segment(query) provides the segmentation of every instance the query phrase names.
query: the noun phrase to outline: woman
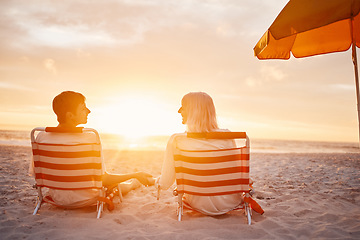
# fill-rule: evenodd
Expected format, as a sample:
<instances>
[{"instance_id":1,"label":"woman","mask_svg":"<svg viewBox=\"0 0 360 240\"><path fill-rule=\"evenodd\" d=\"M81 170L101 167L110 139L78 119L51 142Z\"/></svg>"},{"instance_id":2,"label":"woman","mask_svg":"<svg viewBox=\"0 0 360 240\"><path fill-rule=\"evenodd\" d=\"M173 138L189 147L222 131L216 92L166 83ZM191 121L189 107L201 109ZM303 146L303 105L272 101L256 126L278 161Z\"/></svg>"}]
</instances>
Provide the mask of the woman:
<instances>
[{"instance_id":1,"label":"woman","mask_svg":"<svg viewBox=\"0 0 360 240\"><path fill-rule=\"evenodd\" d=\"M203 92L192 92L187 94L183 97L179 111L182 117L182 123L187 125L187 132L203 132L226 131L229 130L219 129L217 123L215 107L212 98L207 94ZM175 181L174 152L175 148L199 150L206 148L211 148L215 149L222 148L230 148L235 147L235 142L231 140L208 139L206 140L186 138L186 134L176 134L172 135L167 145L164 162L163 163L161 175L157 181L161 189L168 189ZM207 215L220 215L230 211L242 204L243 200L241 192L236 194L216 196L198 196L187 194L184 195L184 203L188 205L195 210Z\"/></svg>"}]
</instances>

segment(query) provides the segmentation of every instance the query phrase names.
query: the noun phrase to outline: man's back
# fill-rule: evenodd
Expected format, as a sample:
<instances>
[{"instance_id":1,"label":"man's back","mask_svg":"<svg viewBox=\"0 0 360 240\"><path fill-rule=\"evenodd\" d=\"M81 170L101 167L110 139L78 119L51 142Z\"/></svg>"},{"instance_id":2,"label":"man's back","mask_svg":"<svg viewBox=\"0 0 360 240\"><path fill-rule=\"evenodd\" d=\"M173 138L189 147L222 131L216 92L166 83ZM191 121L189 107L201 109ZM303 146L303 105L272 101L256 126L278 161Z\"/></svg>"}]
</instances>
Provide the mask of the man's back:
<instances>
[{"instance_id":1,"label":"man's back","mask_svg":"<svg viewBox=\"0 0 360 240\"><path fill-rule=\"evenodd\" d=\"M34 172L36 176L37 185L49 187L48 194L57 205L63 206L69 208L74 208L89 205L96 202L99 195L99 190L102 186L101 178L104 173L104 164L102 160L101 147L100 141L94 132L72 133L44 132L39 132L33 145L34 161Z\"/></svg>"}]
</instances>

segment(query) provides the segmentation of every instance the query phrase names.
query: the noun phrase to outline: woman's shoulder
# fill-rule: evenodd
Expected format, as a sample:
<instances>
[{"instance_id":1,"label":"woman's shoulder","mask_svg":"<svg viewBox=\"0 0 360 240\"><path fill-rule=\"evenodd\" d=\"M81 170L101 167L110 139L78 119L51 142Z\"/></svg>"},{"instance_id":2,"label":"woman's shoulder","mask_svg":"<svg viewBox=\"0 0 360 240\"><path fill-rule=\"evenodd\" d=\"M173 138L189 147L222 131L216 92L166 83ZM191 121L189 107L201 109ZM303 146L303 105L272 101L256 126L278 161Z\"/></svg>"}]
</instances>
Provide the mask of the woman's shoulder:
<instances>
[{"instance_id":1,"label":"woman's shoulder","mask_svg":"<svg viewBox=\"0 0 360 240\"><path fill-rule=\"evenodd\" d=\"M228 129L216 129L215 132L232 132Z\"/></svg>"},{"instance_id":2,"label":"woman's shoulder","mask_svg":"<svg viewBox=\"0 0 360 240\"><path fill-rule=\"evenodd\" d=\"M187 136L187 132L183 132L185 133L176 133L172 135L171 136L169 140L169 141L173 141L171 142L178 140L185 139L189 138ZM232 132L228 129L215 129L217 130L213 130L216 132Z\"/></svg>"},{"instance_id":3,"label":"woman's shoulder","mask_svg":"<svg viewBox=\"0 0 360 240\"><path fill-rule=\"evenodd\" d=\"M185 133L174 133L176 134L172 134L169 139L168 141L168 145L169 144L173 143L179 139L184 138L188 137L187 136L187 134Z\"/></svg>"},{"instance_id":4,"label":"woman's shoulder","mask_svg":"<svg viewBox=\"0 0 360 240\"><path fill-rule=\"evenodd\" d=\"M187 136L187 133L185 132L181 133L175 133L171 135L171 138L178 137Z\"/></svg>"}]
</instances>

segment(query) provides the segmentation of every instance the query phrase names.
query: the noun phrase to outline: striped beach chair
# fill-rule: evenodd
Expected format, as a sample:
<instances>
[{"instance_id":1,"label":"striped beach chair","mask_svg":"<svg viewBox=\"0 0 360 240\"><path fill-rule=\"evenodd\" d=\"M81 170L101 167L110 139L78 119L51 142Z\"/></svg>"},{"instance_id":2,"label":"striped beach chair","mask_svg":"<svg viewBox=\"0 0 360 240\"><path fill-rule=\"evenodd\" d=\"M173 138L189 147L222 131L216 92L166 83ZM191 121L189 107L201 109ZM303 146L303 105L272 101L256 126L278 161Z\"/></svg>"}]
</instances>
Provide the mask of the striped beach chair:
<instances>
[{"instance_id":1,"label":"striped beach chair","mask_svg":"<svg viewBox=\"0 0 360 240\"><path fill-rule=\"evenodd\" d=\"M42 188L62 190L73 190L96 189L99 193L100 200L92 204L97 204L97 218L100 218L103 209L105 193L102 183L102 175L103 171L102 167L101 146L99 135L96 130L88 128L61 129L47 127L49 128L36 128L31 131L31 139L33 156L35 184L38 192L38 200L33 215L37 213L43 202L47 202L56 205L49 196L44 196L42 192ZM43 134L40 139L34 135L39 132L37 136ZM86 133L88 137L83 138Z\"/></svg>"},{"instance_id":2,"label":"striped beach chair","mask_svg":"<svg viewBox=\"0 0 360 240\"><path fill-rule=\"evenodd\" d=\"M241 139L245 140L244 146L225 149L181 149L177 146L174 156L177 188L174 192L178 197L178 220L181 221L183 210L183 193L200 196L214 196L240 193L244 193L244 207L249 226L251 223L251 209L258 211L262 214L263 210L251 197L249 193L250 189L249 182L249 167L250 153L249 155L250 144L249 139L245 132L211 132L207 133L187 133L187 138L214 139Z\"/></svg>"}]
</instances>

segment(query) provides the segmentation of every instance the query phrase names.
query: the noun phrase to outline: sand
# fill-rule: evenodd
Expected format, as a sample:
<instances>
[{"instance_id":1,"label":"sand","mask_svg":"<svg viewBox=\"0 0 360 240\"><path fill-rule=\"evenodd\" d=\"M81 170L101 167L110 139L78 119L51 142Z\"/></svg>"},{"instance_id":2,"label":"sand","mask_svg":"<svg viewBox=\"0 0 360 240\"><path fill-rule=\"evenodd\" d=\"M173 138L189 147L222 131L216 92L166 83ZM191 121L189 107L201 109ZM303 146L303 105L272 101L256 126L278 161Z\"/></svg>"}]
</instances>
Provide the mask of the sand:
<instances>
[{"instance_id":1,"label":"sand","mask_svg":"<svg viewBox=\"0 0 360 240\"><path fill-rule=\"evenodd\" d=\"M191 211L185 211L182 223L176 220L176 203L171 190L161 192L160 201L156 200L155 186L147 187L143 186L127 194L122 204L117 204L112 212L105 210L101 219L97 219L94 207L75 210L64 210L45 203L36 216L31 215L35 206L36 192L32 187L34 180L27 175L31 152L30 147L8 146L0 145L0 214L0 239L198 239L360 239L360 154L275 154L253 153L251 159L251 176L254 181L255 198L265 211L264 216L253 212L253 222L251 226L247 225L243 210L235 211L216 217L205 216ZM160 175L163 152L159 151L150 152L140 151L119 151L105 150L104 154L108 171L118 173L137 171L146 171L156 176Z\"/></svg>"}]
</instances>

